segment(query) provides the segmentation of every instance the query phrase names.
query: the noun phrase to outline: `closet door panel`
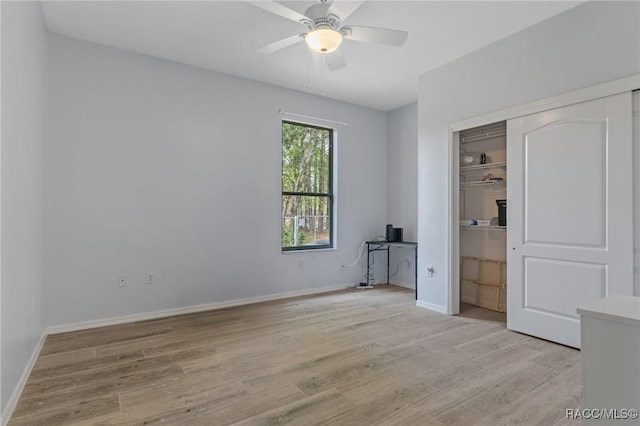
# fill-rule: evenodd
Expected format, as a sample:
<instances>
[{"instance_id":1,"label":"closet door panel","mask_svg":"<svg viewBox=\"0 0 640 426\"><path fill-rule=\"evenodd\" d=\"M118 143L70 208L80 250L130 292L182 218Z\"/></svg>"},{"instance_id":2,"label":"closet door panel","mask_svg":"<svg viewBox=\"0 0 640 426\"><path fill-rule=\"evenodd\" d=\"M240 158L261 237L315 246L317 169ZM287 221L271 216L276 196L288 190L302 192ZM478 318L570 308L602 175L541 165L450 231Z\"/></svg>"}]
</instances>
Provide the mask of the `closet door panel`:
<instances>
[{"instance_id":1,"label":"closet door panel","mask_svg":"<svg viewBox=\"0 0 640 426\"><path fill-rule=\"evenodd\" d=\"M606 242L606 213L604 208L607 188L606 161L607 145L605 120L589 122L558 122L532 131L524 135L524 155L526 167L524 171L524 241L528 243L538 243L580 246L604 247ZM547 214L536 214L546 209Z\"/></svg>"},{"instance_id":2,"label":"closet door panel","mask_svg":"<svg viewBox=\"0 0 640 426\"><path fill-rule=\"evenodd\" d=\"M596 299L601 298L606 294L606 266L593 263L554 260L541 258L528 257L524 259L524 306L532 312L549 313L567 318L577 320L579 316L573 305L584 306ZM556 288L564 287L564 292L556 292ZM569 276L573 276L574 280L565 280ZM548 297L553 294L558 297Z\"/></svg>"}]
</instances>

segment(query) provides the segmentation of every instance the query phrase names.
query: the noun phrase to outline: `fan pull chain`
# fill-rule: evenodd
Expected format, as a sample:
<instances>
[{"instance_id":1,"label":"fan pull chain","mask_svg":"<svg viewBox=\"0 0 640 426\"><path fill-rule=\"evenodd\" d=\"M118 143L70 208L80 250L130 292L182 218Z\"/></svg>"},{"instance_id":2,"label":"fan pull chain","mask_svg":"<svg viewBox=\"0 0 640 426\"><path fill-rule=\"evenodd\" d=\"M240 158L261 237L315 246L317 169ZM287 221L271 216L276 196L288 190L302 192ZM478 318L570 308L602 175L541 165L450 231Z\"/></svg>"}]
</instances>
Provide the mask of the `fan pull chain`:
<instances>
[{"instance_id":1,"label":"fan pull chain","mask_svg":"<svg viewBox=\"0 0 640 426\"><path fill-rule=\"evenodd\" d=\"M308 49L306 49L307 55L307 77L306 86L309 90L310 88L310 64L311 60L310 53Z\"/></svg>"}]
</instances>

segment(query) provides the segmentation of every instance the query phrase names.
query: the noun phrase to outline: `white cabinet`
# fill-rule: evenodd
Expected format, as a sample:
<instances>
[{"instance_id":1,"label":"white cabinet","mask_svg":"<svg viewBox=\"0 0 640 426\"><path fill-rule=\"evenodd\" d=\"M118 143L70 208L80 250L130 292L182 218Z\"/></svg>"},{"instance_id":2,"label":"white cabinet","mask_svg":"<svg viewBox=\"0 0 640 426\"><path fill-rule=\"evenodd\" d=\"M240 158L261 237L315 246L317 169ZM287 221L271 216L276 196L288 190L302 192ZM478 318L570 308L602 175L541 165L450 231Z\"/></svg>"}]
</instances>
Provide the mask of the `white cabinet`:
<instances>
[{"instance_id":1,"label":"white cabinet","mask_svg":"<svg viewBox=\"0 0 640 426\"><path fill-rule=\"evenodd\" d=\"M640 297L618 295L602 299L590 305L578 309L581 319L581 333L582 345L581 358L583 389L583 409L617 409L618 419L584 419L584 425L640 425L640 419L625 418L623 410L640 410Z\"/></svg>"}]
</instances>

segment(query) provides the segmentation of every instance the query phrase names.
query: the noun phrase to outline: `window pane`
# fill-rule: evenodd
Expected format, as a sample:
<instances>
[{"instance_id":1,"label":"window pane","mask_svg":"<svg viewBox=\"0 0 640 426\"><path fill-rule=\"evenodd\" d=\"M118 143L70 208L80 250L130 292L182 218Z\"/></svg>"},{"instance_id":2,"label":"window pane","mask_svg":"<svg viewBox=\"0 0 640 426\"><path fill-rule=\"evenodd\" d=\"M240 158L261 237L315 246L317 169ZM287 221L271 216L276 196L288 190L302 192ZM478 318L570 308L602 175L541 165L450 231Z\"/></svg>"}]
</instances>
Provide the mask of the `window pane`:
<instances>
[{"instance_id":1,"label":"window pane","mask_svg":"<svg viewBox=\"0 0 640 426\"><path fill-rule=\"evenodd\" d=\"M331 147L330 130L283 122L282 127L282 192L299 192L328 194L330 182L330 163Z\"/></svg>"},{"instance_id":2,"label":"window pane","mask_svg":"<svg viewBox=\"0 0 640 426\"><path fill-rule=\"evenodd\" d=\"M283 214L282 219L282 247L329 246L331 245L330 237L331 229L329 214L331 209L330 202L330 198L325 196L297 196L283 195L282 200L282 210Z\"/></svg>"}]
</instances>

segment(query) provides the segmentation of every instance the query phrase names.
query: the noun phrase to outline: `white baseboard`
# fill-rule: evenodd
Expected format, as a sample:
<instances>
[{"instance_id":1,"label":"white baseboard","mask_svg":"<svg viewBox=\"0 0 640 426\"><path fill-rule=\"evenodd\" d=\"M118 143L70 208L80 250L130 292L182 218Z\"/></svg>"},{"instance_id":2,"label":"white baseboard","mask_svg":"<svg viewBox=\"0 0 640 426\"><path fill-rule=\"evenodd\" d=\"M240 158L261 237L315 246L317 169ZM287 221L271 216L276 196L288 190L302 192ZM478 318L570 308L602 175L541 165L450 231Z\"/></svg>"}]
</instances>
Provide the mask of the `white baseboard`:
<instances>
[{"instance_id":1,"label":"white baseboard","mask_svg":"<svg viewBox=\"0 0 640 426\"><path fill-rule=\"evenodd\" d=\"M415 290L415 286L414 283L409 283L401 281L396 281L391 281L390 284L405 288L412 289L410 290Z\"/></svg>"},{"instance_id":2,"label":"white baseboard","mask_svg":"<svg viewBox=\"0 0 640 426\"><path fill-rule=\"evenodd\" d=\"M101 327L146 320L219 309L256 303L300 296L316 294L345 289L356 286L356 283L348 283L341 285L294 291L290 292L219 302L153 311L108 318L51 326L46 329L48 334L55 334Z\"/></svg>"},{"instance_id":3,"label":"white baseboard","mask_svg":"<svg viewBox=\"0 0 640 426\"><path fill-rule=\"evenodd\" d=\"M43 346L47 336L46 329L42 334L28 361L18 382L15 387L7 404L0 417L0 425L6 426L15 409L20 396L28 379Z\"/></svg>"},{"instance_id":4,"label":"white baseboard","mask_svg":"<svg viewBox=\"0 0 640 426\"><path fill-rule=\"evenodd\" d=\"M423 308L440 313L445 314L447 314L447 310L446 307L419 300L416 301L416 306Z\"/></svg>"}]
</instances>

